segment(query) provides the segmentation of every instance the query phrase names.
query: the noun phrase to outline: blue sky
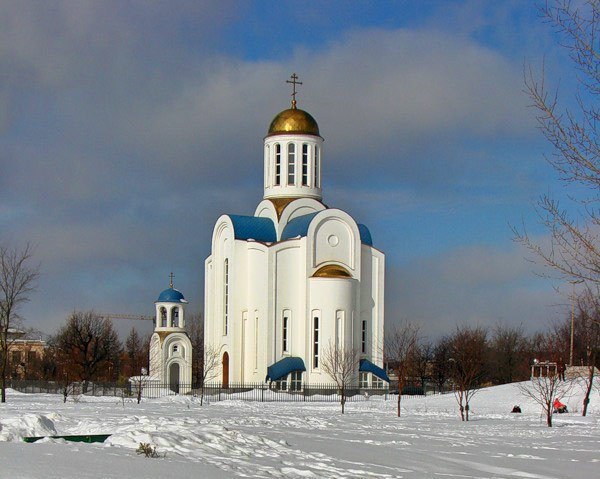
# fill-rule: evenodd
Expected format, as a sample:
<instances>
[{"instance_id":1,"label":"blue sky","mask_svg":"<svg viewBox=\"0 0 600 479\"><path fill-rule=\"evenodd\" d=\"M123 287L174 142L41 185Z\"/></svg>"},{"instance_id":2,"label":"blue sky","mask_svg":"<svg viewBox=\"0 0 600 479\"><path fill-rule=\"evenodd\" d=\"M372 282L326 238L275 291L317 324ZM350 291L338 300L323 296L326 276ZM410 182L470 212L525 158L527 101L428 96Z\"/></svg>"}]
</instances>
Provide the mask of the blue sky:
<instances>
[{"instance_id":1,"label":"blue sky","mask_svg":"<svg viewBox=\"0 0 600 479\"><path fill-rule=\"evenodd\" d=\"M325 204L344 209L370 228L375 244L387 254L386 321L406 319L420 323L424 333L432 337L449 332L457 323L522 325L531 332L564 314L566 299L552 288L561 282L537 278L525 252L513 242L510 226L523 223L543 243L546 232L537 225L533 204L545 192L564 198L565 191L542 157L549 153L523 91L523 65L545 66L547 76L566 98L574 85L570 66L551 29L539 19L533 1L476 1L269 2L19 1L0 2L0 195L0 241L15 245L32 242L42 269L38 289L22 312L28 324L51 334L74 308L151 315L157 294L168 285L168 272L175 272L175 282L190 301L190 310L202 311L204 258L209 254L213 223L221 213L251 214L262 196L262 139L273 116L288 106L290 93L285 81L293 71L302 78L298 104L316 117L325 140L323 183Z\"/></svg>"}]
</instances>

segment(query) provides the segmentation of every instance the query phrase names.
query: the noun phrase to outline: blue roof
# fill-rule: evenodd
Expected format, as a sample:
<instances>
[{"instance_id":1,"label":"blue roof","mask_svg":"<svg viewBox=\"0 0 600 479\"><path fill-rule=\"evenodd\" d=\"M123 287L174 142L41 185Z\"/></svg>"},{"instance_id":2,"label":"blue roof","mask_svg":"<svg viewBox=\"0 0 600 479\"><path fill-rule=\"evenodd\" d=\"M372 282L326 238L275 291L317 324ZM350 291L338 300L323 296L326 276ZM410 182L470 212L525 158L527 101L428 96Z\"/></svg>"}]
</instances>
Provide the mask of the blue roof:
<instances>
[{"instance_id":1,"label":"blue roof","mask_svg":"<svg viewBox=\"0 0 600 479\"><path fill-rule=\"evenodd\" d=\"M363 358L360 362L359 371L364 372L369 372L383 380L389 383L390 380L386 372L381 368L377 366L368 360Z\"/></svg>"},{"instance_id":2,"label":"blue roof","mask_svg":"<svg viewBox=\"0 0 600 479\"><path fill-rule=\"evenodd\" d=\"M297 237L302 237L306 236L312 219L319 213L317 212L297 217L289 221L282 233L281 240L285 240ZM357 224L360 236L361 243L371 246L373 245L371 235L369 230L364 224Z\"/></svg>"},{"instance_id":3,"label":"blue roof","mask_svg":"<svg viewBox=\"0 0 600 479\"><path fill-rule=\"evenodd\" d=\"M265 381L276 381L286 376L290 373L296 371L306 371L304 363L302 359L297 357L287 357L275 363L267 368L267 375Z\"/></svg>"},{"instance_id":4,"label":"blue roof","mask_svg":"<svg viewBox=\"0 0 600 479\"><path fill-rule=\"evenodd\" d=\"M169 288L161 292L158 298L157 302L176 302L185 303L187 302L181 292L173 288Z\"/></svg>"},{"instance_id":5,"label":"blue roof","mask_svg":"<svg viewBox=\"0 0 600 479\"><path fill-rule=\"evenodd\" d=\"M233 215L228 215L233 224L234 230L234 235L235 239L244 240L252 239L256 241L265 242L276 242L277 240L275 227L271 219L267 218L249 216Z\"/></svg>"},{"instance_id":6,"label":"blue roof","mask_svg":"<svg viewBox=\"0 0 600 479\"><path fill-rule=\"evenodd\" d=\"M362 243L367 245L369 246L373 246L373 244L371 234L369 230L366 226L362 224L357 224L361 240Z\"/></svg>"},{"instance_id":7,"label":"blue roof","mask_svg":"<svg viewBox=\"0 0 600 479\"><path fill-rule=\"evenodd\" d=\"M319 213L317 212L305 215L294 218L288 222L283 231L281 236L281 240L285 240L300 236L303 237L307 235L308 229L312 219Z\"/></svg>"}]
</instances>

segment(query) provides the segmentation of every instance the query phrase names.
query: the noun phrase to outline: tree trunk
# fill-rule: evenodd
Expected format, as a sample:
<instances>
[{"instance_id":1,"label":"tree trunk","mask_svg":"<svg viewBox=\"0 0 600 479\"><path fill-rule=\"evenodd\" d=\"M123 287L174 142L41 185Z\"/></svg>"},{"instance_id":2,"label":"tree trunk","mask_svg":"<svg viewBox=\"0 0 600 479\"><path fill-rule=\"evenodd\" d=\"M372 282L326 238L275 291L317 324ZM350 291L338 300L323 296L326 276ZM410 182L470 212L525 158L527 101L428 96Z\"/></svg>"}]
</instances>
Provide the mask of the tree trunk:
<instances>
[{"instance_id":1,"label":"tree trunk","mask_svg":"<svg viewBox=\"0 0 600 479\"><path fill-rule=\"evenodd\" d=\"M468 401L465 406L465 420L468 421L469 421L469 406Z\"/></svg>"},{"instance_id":2,"label":"tree trunk","mask_svg":"<svg viewBox=\"0 0 600 479\"><path fill-rule=\"evenodd\" d=\"M402 395L400 389L398 392L397 409L397 417L400 417L401 415L401 399Z\"/></svg>"},{"instance_id":3,"label":"tree trunk","mask_svg":"<svg viewBox=\"0 0 600 479\"><path fill-rule=\"evenodd\" d=\"M341 390L341 406L342 414L346 413L345 412L345 400L346 402L345 395L345 391L343 387Z\"/></svg>"},{"instance_id":4,"label":"tree trunk","mask_svg":"<svg viewBox=\"0 0 600 479\"><path fill-rule=\"evenodd\" d=\"M584 397L583 404L582 416L586 416L587 412L588 405L590 400L590 396L593 385L594 377L594 370L595 366L594 363L590 363L589 370L588 382Z\"/></svg>"},{"instance_id":5,"label":"tree trunk","mask_svg":"<svg viewBox=\"0 0 600 479\"><path fill-rule=\"evenodd\" d=\"M2 355L0 367L1 383L1 403L6 403L6 375L7 365L8 351L8 347L5 342L5 350L1 352Z\"/></svg>"},{"instance_id":6,"label":"tree trunk","mask_svg":"<svg viewBox=\"0 0 600 479\"><path fill-rule=\"evenodd\" d=\"M547 421L547 425L548 427L552 427L552 413L553 411L552 404L551 402L547 402L546 405Z\"/></svg>"}]
</instances>

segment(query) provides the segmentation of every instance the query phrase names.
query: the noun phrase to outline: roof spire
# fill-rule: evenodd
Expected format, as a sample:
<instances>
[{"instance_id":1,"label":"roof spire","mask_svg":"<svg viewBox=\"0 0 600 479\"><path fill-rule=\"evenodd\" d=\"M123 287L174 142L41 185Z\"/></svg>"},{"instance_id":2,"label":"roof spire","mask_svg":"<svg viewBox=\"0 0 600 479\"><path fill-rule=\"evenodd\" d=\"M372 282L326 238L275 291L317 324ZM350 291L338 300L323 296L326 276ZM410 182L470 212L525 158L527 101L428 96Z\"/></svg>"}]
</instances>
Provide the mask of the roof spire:
<instances>
[{"instance_id":1,"label":"roof spire","mask_svg":"<svg viewBox=\"0 0 600 479\"><path fill-rule=\"evenodd\" d=\"M173 288L173 282L174 274L171 272L169 276L170 276L170 281L169 286L172 290Z\"/></svg>"},{"instance_id":2,"label":"roof spire","mask_svg":"<svg viewBox=\"0 0 600 479\"><path fill-rule=\"evenodd\" d=\"M294 73L289 77L293 80L286 80L286 84L287 83L293 84L292 91L291 97L292 95L291 107L292 109L296 109L296 103L297 105L296 96L297 92L296 89L296 85L302 85L302 82L297 81L299 77L298 77L296 73Z\"/></svg>"}]
</instances>

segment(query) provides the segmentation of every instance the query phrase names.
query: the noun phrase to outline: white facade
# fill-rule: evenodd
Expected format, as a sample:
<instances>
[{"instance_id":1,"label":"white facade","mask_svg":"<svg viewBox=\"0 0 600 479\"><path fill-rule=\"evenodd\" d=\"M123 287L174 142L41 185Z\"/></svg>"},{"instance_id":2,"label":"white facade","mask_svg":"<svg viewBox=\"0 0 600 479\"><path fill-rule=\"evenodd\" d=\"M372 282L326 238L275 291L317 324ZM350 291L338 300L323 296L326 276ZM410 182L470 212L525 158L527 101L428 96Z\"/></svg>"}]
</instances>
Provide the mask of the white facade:
<instances>
[{"instance_id":1,"label":"white facade","mask_svg":"<svg viewBox=\"0 0 600 479\"><path fill-rule=\"evenodd\" d=\"M361 357L379 366L383 363L384 293L385 255L373 247L368 229L343 211L327 207L322 203L321 168L323 139L319 135L317 124L308 113L296 109L294 102L291 109L282 111L274 120L264 142L264 199L257 207L253 216L223 215L217 220L212 236L212 252L205 262L205 344L221 350L223 367L219 379L225 384L241 382L264 382L269 367L285 358L301 358L305 368L301 378L304 383L330 383L331 379L322 370L320 363L324 350L331 345L357 350Z\"/></svg>"},{"instance_id":2,"label":"white facade","mask_svg":"<svg viewBox=\"0 0 600 479\"><path fill-rule=\"evenodd\" d=\"M169 289L162 292L155 304L156 315L155 320L155 328L150 341L149 366L149 373L151 380L169 386L173 391L184 393L190 389L192 380L192 345L185 328L185 309L187 302L179 291L173 288L172 283Z\"/></svg>"}]
</instances>

